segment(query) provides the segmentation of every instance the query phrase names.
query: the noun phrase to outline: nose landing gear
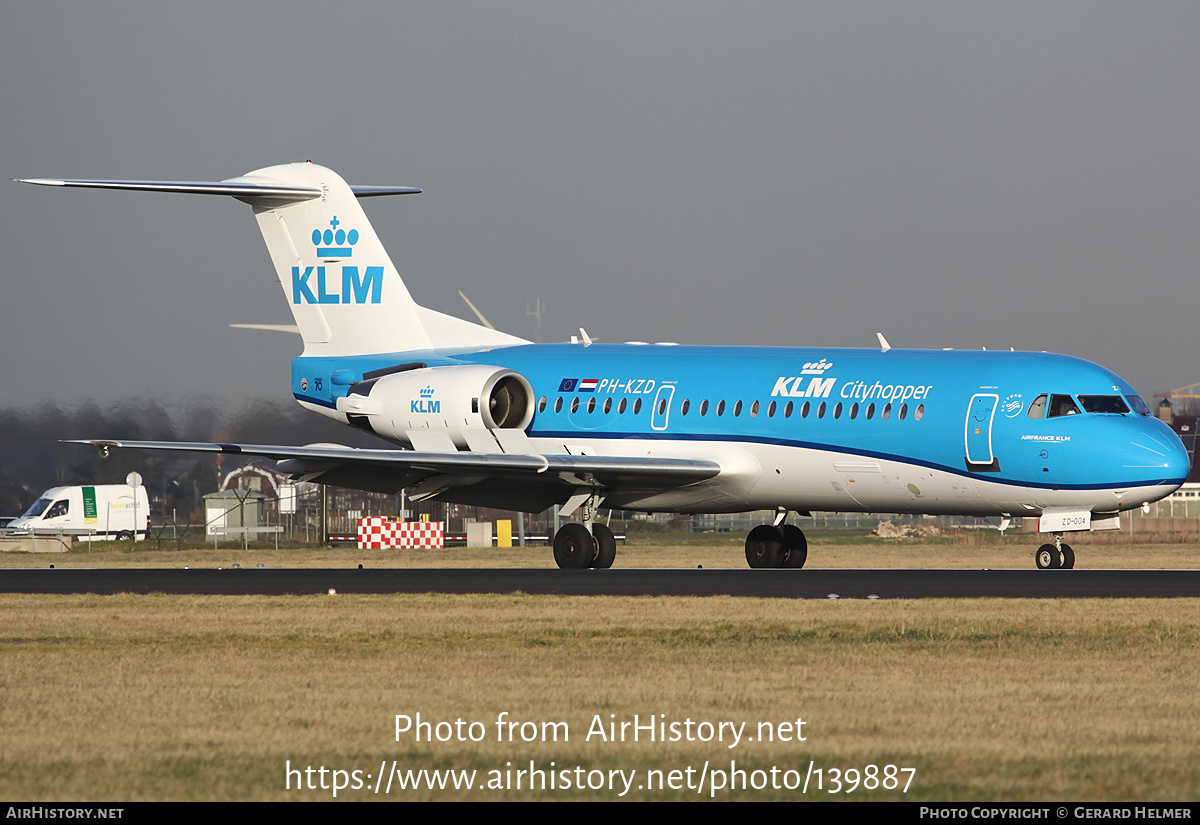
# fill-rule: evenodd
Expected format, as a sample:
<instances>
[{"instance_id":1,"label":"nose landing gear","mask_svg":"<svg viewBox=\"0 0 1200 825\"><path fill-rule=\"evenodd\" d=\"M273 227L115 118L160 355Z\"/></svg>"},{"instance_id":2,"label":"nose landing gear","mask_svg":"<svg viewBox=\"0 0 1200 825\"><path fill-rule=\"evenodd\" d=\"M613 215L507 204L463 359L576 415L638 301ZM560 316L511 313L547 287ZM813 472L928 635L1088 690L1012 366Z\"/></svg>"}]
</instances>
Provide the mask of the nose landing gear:
<instances>
[{"instance_id":1,"label":"nose landing gear","mask_svg":"<svg viewBox=\"0 0 1200 825\"><path fill-rule=\"evenodd\" d=\"M1075 562L1075 555L1070 545L1061 542L1062 533L1054 533L1055 544L1044 544L1040 547L1035 555L1036 566L1040 569L1073 569Z\"/></svg>"}]
</instances>

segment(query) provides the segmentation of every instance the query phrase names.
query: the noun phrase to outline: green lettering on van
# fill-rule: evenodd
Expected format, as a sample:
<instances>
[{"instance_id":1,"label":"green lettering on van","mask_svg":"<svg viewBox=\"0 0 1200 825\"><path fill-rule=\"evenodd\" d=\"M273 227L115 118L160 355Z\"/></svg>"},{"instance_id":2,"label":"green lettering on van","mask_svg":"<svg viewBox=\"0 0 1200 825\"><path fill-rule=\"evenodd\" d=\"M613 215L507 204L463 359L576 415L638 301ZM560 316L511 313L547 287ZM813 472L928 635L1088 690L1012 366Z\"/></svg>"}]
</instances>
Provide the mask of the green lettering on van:
<instances>
[{"instance_id":1,"label":"green lettering on van","mask_svg":"<svg viewBox=\"0 0 1200 825\"><path fill-rule=\"evenodd\" d=\"M97 505L95 492L95 488L90 486L82 487L83 497L83 504L85 523L95 523L97 520Z\"/></svg>"}]
</instances>

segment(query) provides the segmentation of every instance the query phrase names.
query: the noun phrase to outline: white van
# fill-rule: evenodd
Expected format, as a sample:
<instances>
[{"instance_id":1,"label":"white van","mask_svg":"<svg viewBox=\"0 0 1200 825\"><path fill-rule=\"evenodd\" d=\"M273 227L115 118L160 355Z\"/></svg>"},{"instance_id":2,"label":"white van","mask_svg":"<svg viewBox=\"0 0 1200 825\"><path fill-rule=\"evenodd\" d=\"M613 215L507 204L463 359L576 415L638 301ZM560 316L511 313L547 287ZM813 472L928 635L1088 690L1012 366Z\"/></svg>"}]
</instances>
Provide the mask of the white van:
<instances>
[{"instance_id":1,"label":"white van","mask_svg":"<svg viewBox=\"0 0 1200 825\"><path fill-rule=\"evenodd\" d=\"M134 488L127 485L58 486L45 491L26 513L8 525L9 532L85 536L91 535L98 539L118 539L127 540L135 537L139 540L146 538L148 533L149 513L148 497L144 485Z\"/></svg>"}]
</instances>

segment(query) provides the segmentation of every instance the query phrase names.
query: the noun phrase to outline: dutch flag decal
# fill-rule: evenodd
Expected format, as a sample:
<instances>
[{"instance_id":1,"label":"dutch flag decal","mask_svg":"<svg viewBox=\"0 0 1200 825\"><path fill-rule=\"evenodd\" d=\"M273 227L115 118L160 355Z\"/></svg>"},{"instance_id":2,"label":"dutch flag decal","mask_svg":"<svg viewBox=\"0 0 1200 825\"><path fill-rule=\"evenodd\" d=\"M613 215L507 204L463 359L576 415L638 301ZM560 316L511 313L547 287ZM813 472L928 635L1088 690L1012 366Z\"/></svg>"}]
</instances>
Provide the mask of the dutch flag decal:
<instances>
[{"instance_id":1,"label":"dutch flag decal","mask_svg":"<svg viewBox=\"0 0 1200 825\"><path fill-rule=\"evenodd\" d=\"M579 392L595 392L599 383L599 379L581 379L579 386Z\"/></svg>"}]
</instances>

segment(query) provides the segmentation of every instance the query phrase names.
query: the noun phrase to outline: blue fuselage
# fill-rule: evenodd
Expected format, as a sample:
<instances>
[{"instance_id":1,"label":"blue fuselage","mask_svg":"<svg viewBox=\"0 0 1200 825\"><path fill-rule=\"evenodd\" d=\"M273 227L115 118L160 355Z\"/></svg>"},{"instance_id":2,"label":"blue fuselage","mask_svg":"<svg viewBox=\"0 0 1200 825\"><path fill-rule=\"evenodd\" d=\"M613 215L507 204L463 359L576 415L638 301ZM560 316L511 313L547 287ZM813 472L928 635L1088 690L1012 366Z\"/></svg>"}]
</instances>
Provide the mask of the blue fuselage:
<instances>
[{"instance_id":1,"label":"blue fuselage","mask_svg":"<svg viewBox=\"0 0 1200 825\"><path fill-rule=\"evenodd\" d=\"M1004 499L1003 504L974 510L1010 512L1024 499L1037 498L1039 511L1051 491L1107 491L1113 498L1093 499L1092 508L1118 510L1137 506L1145 496L1121 497L1125 490L1170 490L1182 483L1188 472L1188 455L1170 428L1150 415L1128 382L1101 366L1069 356L1026 352L831 349L592 344L524 345L462 354L424 352L331 358L299 357L293 363L293 392L298 401L333 414L336 402L364 372L407 362L422 362L431 367L487 363L524 375L534 390L536 410L527 431L532 440L597 444L601 452L620 453L622 440L667 447L677 456L691 446L699 457L718 444L739 445L753 451L762 467L764 494L782 496L770 483L773 464L820 464L816 472L837 490L840 483L864 510L886 503L897 494L858 495L855 491L892 482L863 477L876 462L886 478L891 467L906 467L894 480L919 491L923 470L942 487L957 477L974 486L967 498ZM930 512L957 509L922 505L919 492L910 510ZM1011 494L979 493L996 485L1012 488Z\"/></svg>"}]
</instances>

